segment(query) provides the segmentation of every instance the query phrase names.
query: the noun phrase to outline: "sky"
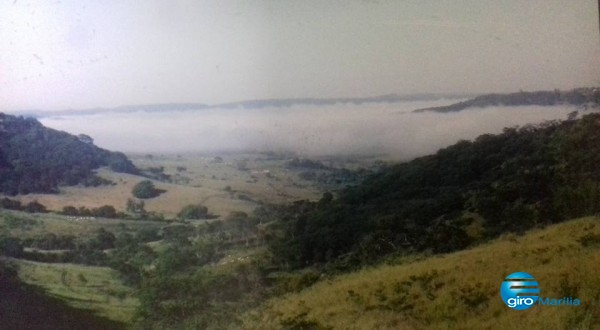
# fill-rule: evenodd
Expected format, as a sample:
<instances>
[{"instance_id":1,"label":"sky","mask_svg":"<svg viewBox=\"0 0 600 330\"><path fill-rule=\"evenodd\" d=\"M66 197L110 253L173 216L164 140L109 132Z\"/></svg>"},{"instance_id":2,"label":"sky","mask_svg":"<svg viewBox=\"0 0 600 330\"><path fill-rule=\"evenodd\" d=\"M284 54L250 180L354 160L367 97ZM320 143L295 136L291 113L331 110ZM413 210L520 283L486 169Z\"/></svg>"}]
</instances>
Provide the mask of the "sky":
<instances>
[{"instance_id":1,"label":"sky","mask_svg":"<svg viewBox=\"0 0 600 330\"><path fill-rule=\"evenodd\" d=\"M600 85L600 43L597 0L456 0L330 1L240 0L204 1L162 0L50 1L5 0L0 2L0 111L76 109L141 104L191 102L211 104L253 99L315 97L363 97L395 93L402 94L428 92L462 93L511 92L522 90L566 89Z\"/></svg>"}]
</instances>

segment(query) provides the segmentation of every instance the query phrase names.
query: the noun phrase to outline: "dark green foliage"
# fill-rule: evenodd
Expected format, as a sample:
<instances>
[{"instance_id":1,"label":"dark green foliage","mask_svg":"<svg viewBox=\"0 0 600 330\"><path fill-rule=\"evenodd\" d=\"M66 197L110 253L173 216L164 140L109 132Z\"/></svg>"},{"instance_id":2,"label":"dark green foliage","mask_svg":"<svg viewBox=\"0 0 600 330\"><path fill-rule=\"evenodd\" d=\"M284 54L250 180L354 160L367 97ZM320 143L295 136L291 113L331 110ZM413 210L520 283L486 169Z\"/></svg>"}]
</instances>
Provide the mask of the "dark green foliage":
<instances>
[{"instance_id":1,"label":"dark green foliage","mask_svg":"<svg viewBox=\"0 0 600 330\"><path fill-rule=\"evenodd\" d=\"M0 199L0 208L6 209L10 210L23 211L30 213L46 213L47 211L46 207L40 203L35 200L28 203L28 204L24 205L19 201L10 199L5 197L5 198Z\"/></svg>"},{"instance_id":2,"label":"dark green foliage","mask_svg":"<svg viewBox=\"0 0 600 330\"><path fill-rule=\"evenodd\" d=\"M23 253L23 246L21 242L18 238L2 235L0 235L0 255L5 256L11 257L18 258L22 257Z\"/></svg>"},{"instance_id":3,"label":"dark green foliage","mask_svg":"<svg viewBox=\"0 0 600 330\"><path fill-rule=\"evenodd\" d=\"M0 199L0 207L5 209L14 210L22 210L22 205L20 201L10 199L5 197L5 198Z\"/></svg>"},{"instance_id":4,"label":"dark green foliage","mask_svg":"<svg viewBox=\"0 0 600 330\"><path fill-rule=\"evenodd\" d=\"M362 184L344 189L338 199L325 198L319 202L302 201L276 211L280 221L271 227L274 234L269 246L281 265L297 268L317 263L333 263L342 268L355 267L375 262L388 254L430 250L438 254L464 248L482 239L494 237L504 232L517 232L575 217L594 214L600 210L600 114L590 114L578 120L556 121L516 128L508 128L498 135L485 134L472 141L461 141L434 154L393 166L367 178ZM475 220L471 217L464 217L466 211L477 216L479 225L483 226L482 234L473 235L469 231Z\"/></svg>"},{"instance_id":5,"label":"dark green foliage","mask_svg":"<svg viewBox=\"0 0 600 330\"><path fill-rule=\"evenodd\" d=\"M46 207L38 202L36 201L31 201L33 202L29 202L23 209L25 212L32 213L43 213L47 212Z\"/></svg>"},{"instance_id":6,"label":"dark green foliage","mask_svg":"<svg viewBox=\"0 0 600 330\"><path fill-rule=\"evenodd\" d=\"M0 192L9 195L35 193L55 193L60 185L75 185L79 184L94 185L103 182L95 177L93 171L102 166L109 166L115 171L131 173L138 173L136 169L126 156L120 153L113 153L95 146L91 143L82 141L79 137L63 132L46 128L33 118L16 117L0 113Z\"/></svg>"},{"instance_id":7,"label":"dark green foliage","mask_svg":"<svg viewBox=\"0 0 600 330\"><path fill-rule=\"evenodd\" d=\"M104 165L108 165L111 170L116 172L123 173L138 174L139 170L129 160L126 155L120 152L107 152L107 156L106 156Z\"/></svg>"},{"instance_id":8,"label":"dark green foliage","mask_svg":"<svg viewBox=\"0 0 600 330\"><path fill-rule=\"evenodd\" d=\"M503 94L490 94L478 96L472 99L450 105L416 110L415 112L429 111L446 112L460 111L472 107L505 106L538 105L546 106L563 104L580 105L588 105L597 106L600 102L600 89L596 88L578 88L568 91L562 92L558 90L550 91L521 92L517 93Z\"/></svg>"},{"instance_id":9,"label":"dark green foliage","mask_svg":"<svg viewBox=\"0 0 600 330\"><path fill-rule=\"evenodd\" d=\"M164 329L183 328L206 329L222 329L229 328L239 314L238 308L256 306L256 295L260 295L261 286L258 277L249 267L239 266L232 272L216 274L202 269L187 275L180 274L170 275L158 273L147 276L144 280L140 289L137 326L146 329Z\"/></svg>"},{"instance_id":10,"label":"dark green foliage","mask_svg":"<svg viewBox=\"0 0 600 330\"><path fill-rule=\"evenodd\" d=\"M115 243L115 249L110 254L108 262L109 266L118 271L126 284L136 287L139 287L142 280L143 269L152 263L158 255L137 236L134 236L128 233L119 233L116 238Z\"/></svg>"},{"instance_id":11,"label":"dark green foliage","mask_svg":"<svg viewBox=\"0 0 600 330\"><path fill-rule=\"evenodd\" d=\"M188 205L182 208L180 212L177 215L178 218L183 219L207 219L209 216L207 207L199 204L195 204L197 205Z\"/></svg>"},{"instance_id":12,"label":"dark green foliage","mask_svg":"<svg viewBox=\"0 0 600 330\"><path fill-rule=\"evenodd\" d=\"M71 235L57 235L53 233L45 233L47 234L40 235L33 238L29 244L33 248L44 250L58 250L75 249L75 236Z\"/></svg>"},{"instance_id":13,"label":"dark green foliage","mask_svg":"<svg viewBox=\"0 0 600 330\"><path fill-rule=\"evenodd\" d=\"M77 216L78 214L78 209L72 206L64 206L61 212L61 214L69 216Z\"/></svg>"},{"instance_id":14,"label":"dark green foliage","mask_svg":"<svg viewBox=\"0 0 600 330\"><path fill-rule=\"evenodd\" d=\"M20 229L24 231L31 230L34 226L38 226L41 224L35 219L24 218L8 214L3 214L2 217L3 221L7 228L12 229Z\"/></svg>"},{"instance_id":15,"label":"dark green foliage","mask_svg":"<svg viewBox=\"0 0 600 330\"><path fill-rule=\"evenodd\" d=\"M98 229L94 238L93 237L89 244L94 249L102 250L114 248L115 241L116 239L114 234L102 228Z\"/></svg>"},{"instance_id":16,"label":"dark green foliage","mask_svg":"<svg viewBox=\"0 0 600 330\"><path fill-rule=\"evenodd\" d=\"M105 205L98 208L93 209L92 211L92 215L97 217L112 218L117 218L118 215L115 208L113 206L109 205Z\"/></svg>"},{"instance_id":17,"label":"dark green foliage","mask_svg":"<svg viewBox=\"0 0 600 330\"><path fill-rule=\"evenodd\" d=\"M146 214L145 207L145 202L142 200L137 200L129 198L126 203L126 211L137 215L142 215Z\"/></svg>"},{"instance_id":18,"label":"dark green foliage","mask_svg":"<svg viewBox=\"0 0 600 330\"><path fill-rule=\"evenodd\" d=\"M154 185L151 180L143 180L134 186L132 190L132 194L137 198L142 199L147 199L156 197L161 194L164 190L157 189Z\"/></svg>"},{"instance_id":19,"label":"dark green foliage","mask_svg":"<svg viewBox=\"0 0 600 330\"><path fill-rule=\"evenodd\" d=\"M96 208L89 209L85 207L80 207L79 209L73 206L64 206L60 213L61 214L69 216L74 216L91 217L89 216L108 218L121 218L125 216L124 214L118 213L114 207L110 205L103 205L103 206Z\"/></svg>"},{"instance_id":20,"label":"dark green foliage","mask_svg":"<svg viewBox=\"0 0 600 330\"><path fill-rule=\"evenodd\" d=\"M143 175L149 178L160 181L171 181L171 176L164 173L164 169L163 165L158 167L151 167L147 168L142 171L142 175Z\"/></svg>"}]
</instances>

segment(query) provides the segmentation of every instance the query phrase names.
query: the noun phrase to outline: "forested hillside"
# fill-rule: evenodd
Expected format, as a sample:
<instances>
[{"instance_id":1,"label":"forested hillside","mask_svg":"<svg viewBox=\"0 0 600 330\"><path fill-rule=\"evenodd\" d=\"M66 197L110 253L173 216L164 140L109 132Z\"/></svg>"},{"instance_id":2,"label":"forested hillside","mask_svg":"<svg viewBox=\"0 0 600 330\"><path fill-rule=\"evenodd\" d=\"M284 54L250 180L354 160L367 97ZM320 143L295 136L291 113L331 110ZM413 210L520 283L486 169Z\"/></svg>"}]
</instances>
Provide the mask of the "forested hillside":
<instances>
[{"instance_id":1,"label":"forested hillside","mask_svg":"<svg viewBox=\"0 0 600 330\"><path fill-rule=\"evenodd\" d=\"M429 250L436 253L458 250L507 232L521 232L533 227L559 222L566 219L598 213L600 209L600 114L590 114L578 120L555 121L515 128L507 128L499 135L485 134L472 141L461 141L434 154L396 165L367 179L364 183L345 189L337 200L326 195L320 202L303 201L279 210L281 221L272 223L274 237L270 248L280 263L293 269L315 264L330 264L346 269L374 262L391 253L406 253Z\"/></svg>"},{"instance_id":2,"label":"forested hillside","mask_svg":"<svg viewBox=\"0 0 600 330\"><path fill-rule=\"evenodd\" d=\"M90 185L98 184L102 181L93 174L93 170L103 166L108 166L113 170L119 172L136 173L137 169L123 153L112 152L96 147L91 138L85 135L75 136L45 127L35 119L13 116L0 113L0 192L9 195L33 193L55 193L59 185L75 185L79 184Z\"/></svg>"},{"instance_id":3,"label":"forested hillside","mask_svg":"<svg viewBox=\"0 0 600 330\"><path fill-rule=\"evenodd\" d=\"M475 107L481 108L491 106L524 106L533 105L548 106L566 104L588 107L587 106L597 107L600 103L600 88L578 88L568 91L561 91L557 90L551 91L520 92L516 93L502 94L489 94L478 96L469 100L445 106L421 109L415 110L414 112L434 111L437 112L453 112Z\"/></svg>"}]
</instances>

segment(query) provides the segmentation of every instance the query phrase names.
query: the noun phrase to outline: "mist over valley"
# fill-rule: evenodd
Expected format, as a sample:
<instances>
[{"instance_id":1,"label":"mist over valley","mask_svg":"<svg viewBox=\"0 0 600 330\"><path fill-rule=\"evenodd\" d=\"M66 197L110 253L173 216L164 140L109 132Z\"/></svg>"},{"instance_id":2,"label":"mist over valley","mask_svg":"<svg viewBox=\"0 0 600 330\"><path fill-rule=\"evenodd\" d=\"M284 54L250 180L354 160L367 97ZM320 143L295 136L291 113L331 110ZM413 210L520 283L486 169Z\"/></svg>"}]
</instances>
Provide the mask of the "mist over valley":
<instances>
[{"instance_id":1,"label":"mist over valley","mask_svg":"<svg viewBox=\"0 0 600 330\"><path fill-rule=\"evenodd\" d=\"M106 149L137 153L204 153L262 151L291 152L303 156L367 156L380 155L396 160L406 160L434 152L461 139L472 139L481 134L501 132L504 127L539 123L547 120L566 119L568 113L580 109L574 106L522 106L474 108L459 112L445 113L428 112L412 113L416 109L446 105L456 102L453 100L390 103L340 104L318 106L310 105L294 105L286 107L268 107L252 109L240 108L220 108L195 110L115 112L107 111L100 113L50 116L38 118L46 126L74 134L84 133L92 137L97 145Z\"/></svg>"}]
</instances>

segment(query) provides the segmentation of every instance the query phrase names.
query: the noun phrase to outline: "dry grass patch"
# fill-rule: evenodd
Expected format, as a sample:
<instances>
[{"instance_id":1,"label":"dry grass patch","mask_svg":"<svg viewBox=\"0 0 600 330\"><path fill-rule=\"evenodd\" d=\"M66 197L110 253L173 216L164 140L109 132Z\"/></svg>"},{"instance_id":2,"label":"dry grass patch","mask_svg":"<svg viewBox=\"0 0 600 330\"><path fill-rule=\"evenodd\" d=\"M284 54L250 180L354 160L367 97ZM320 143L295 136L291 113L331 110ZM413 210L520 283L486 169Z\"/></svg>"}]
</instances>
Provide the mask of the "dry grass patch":
<instances>
[{"instance_id":1,"label":"dry grass patch","mask_svg":"<svg viewBox=\"0 0 600 330\"><path fill-rule=\"evenodd\" d=\"M240 154L223 156L223 162L215 162L214 157L186 154L182 156L162 156L130 155L131 160L140 168L163 167L164 173L170 175L174 183L153 181L157 189L162 189L166 192L155 198L145 200L145 210L163 214L168 218L174 218L184 205L201 203L206 206L212 214L224 216L233 211L251 212L259 201L283 203L301 199L319 199L322 193L316 186L303 186L297 184L297 173L285 169L285 160L265 160L257 154ZM90 209L109 204L119 211L125 212L127 198L133 198L131 191L135 185L146 178L130 174L118 173L102 168L96 172L101 177L111 181L115 184L95 187L62 187L59 194L34 194L12 197L26 203L36 200L51 210L60 211L65 206L85 207ZM243 160L247 166L247 170L240 170L237 164Z\"/></svg>"}]
</instances>

